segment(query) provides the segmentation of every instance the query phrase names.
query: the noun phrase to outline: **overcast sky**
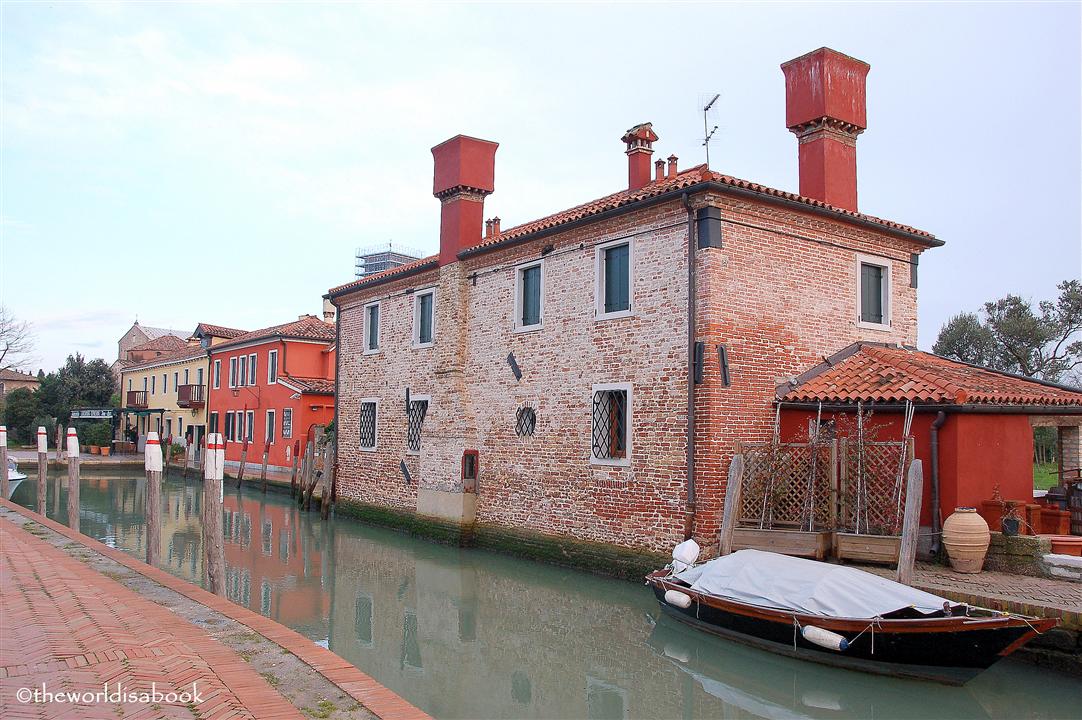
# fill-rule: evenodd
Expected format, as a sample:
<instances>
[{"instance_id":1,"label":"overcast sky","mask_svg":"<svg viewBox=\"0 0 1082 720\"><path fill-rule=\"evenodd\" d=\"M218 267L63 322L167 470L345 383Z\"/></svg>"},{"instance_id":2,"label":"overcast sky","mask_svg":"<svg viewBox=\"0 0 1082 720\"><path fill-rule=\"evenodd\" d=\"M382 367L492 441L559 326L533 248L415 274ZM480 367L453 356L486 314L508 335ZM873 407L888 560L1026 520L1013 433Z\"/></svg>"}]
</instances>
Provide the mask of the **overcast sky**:
<instances>
[{"instance_id":1,"label":"overcast sky","mask_svg":"<svg viewBox=\"0 0 1082 720\"><path fill-rule=\"evenodd\" d=\"M200 321L254 330L320 311L324 291L353 277L353 249L391 240L429 254L437 249L439 204L431 195L432 146L460 132L498 141L496 193L486 201L486 216L500 215L506 228L620 189L626 184L626 160L619 137L632 124L653 121L661 155L678 154L684 167L703 161L701 100L721 92L711 164L716 170L782 189L797 190L797 140L785 129L782 62L824 45L868 61L868 128L858 142L860 210L931 231L948 244L921 257L920 345L928 349L947 317L1012 291L1036 299L1054 296L1056 282L1081 274L1080 7L1079 3L534 5L208 4L165 3L88 5L2 2L1 8L0 302L35 326L40 367L53 370L71 351L115 360L117 340L133 321L190 331Z\"/></svg>"}]
</instances>

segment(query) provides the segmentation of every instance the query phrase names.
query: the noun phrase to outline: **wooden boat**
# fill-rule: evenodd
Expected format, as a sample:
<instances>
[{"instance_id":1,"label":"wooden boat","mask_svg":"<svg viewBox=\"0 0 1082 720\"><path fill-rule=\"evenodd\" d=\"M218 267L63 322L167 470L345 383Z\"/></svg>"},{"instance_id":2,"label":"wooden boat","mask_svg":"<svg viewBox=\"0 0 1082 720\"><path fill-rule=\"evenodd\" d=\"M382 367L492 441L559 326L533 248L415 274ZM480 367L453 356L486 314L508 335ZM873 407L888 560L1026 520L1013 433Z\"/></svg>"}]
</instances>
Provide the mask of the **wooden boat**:
<instances>
[{"instance_id":1,"label":"wooden boat","mask_svg":"<svg viewBox=\"0 0 1082 720\"><path fill-rule=\"evenodd\" d=\"M9 456L8 461L7 473L9 482L8 487L8 499L11 499L15 491L22 481L26 479L26 475L18 471L17 463L15 459Z\"/></svg>"},{"instance_id":2,"label":"wooden boat","mask_svg":"<svg viewBox=\"0 0 1082 720\"><path fill-rule=\"evenodd\" d=\"M674 572L671 566L646 577L665 613L706 632L784 655L849 669L891 676L921 678L960 686L1040 633L1057 626L1057 619L1028 617L958 604L856 569L754 550L743 550L690 569ZM814 608L833 604L851 608L865 587L875 611L856 615L828 613ZM740 561L737 573L726 574L723 583L732 580L731 591L705 590L707 573L718 573ZM791 601L770 594L779 587L814 588L824 597L799 597ZM842 575L839 586L831 589L829 574ZM894 609L890 609L892 592L898 597Z\"/></svg>"}]
</instances>

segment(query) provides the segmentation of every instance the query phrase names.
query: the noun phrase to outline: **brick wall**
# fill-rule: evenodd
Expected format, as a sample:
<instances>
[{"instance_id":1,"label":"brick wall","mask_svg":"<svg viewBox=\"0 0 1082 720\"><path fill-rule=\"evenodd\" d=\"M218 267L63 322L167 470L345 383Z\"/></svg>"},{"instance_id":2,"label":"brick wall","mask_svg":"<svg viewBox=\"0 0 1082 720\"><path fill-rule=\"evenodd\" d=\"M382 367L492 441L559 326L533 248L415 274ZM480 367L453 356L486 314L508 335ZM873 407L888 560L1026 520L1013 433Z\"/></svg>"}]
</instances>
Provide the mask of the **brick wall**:
<instances>
[{"instance_id":1,"label":"brick wall","mask_svg":"<svg viewBox=\"0 0 1082 720\"><path fill-rule=\"evenodd\" d=\"M480 451L477 521L663 552L684 536L687 381L687 215L679 200L632 212L358 292L341 299L339 429L340 494L359 502L415 510L418 486L451 491L460 488L460 457L466 448ZM692 203L720 206L725 220L722 248L698 250L698 337L707 344L705 382L697 388L697 538L709 545L716 535L729 456L735 442L769 436L775 386L857 339L916 343L916 290L909 287L909 253L921 250L917 244L846 224L727 195L699 194ZM590 464L591 390L596 383L633 383L632 458L627 468ZM633 235L634 248L633 317L602 321L594 320L595 244ZM892 326L887 332L860 328L856 322L857 251L892 259ZM513 332L515 264L537 259L548 244L554 246L544 260L544 328L536 332ZM436 341L433 348L411 349L412 290L437 284ZM406 454L405 388L415 395L432 396L419 457ZM360 398L380 399L377 451L359 450L357 422ZM381 301L381 352L362 354L364 303ZM516 411L526 404L537 410L536 435L524 439L515 434ZM732 386L721 387L716 345L728 346ZM506 359L513 352L524 376L516 381ZM415 483L404 481L399 462L404 461Z\"/></svg>"}]
</instances>

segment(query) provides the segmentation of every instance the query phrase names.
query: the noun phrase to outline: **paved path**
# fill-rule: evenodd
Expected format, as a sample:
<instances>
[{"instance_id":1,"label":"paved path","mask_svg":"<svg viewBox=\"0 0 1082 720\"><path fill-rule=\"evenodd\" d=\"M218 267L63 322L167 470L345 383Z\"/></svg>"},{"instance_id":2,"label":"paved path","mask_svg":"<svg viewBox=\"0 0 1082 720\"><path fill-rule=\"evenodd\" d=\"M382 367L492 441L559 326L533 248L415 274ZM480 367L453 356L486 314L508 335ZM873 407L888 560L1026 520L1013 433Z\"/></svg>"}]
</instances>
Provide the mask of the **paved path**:
<instances>
[{"instance_id":1,"label":"paved path","mask_svg":"<svg viewBox=\"0 0 1082 720\"><path fill-rule=\"evenodd\" d=\"M155 718L256 718L260 719L304 717L234 652L164 608L145 599L5 520L0 519L0 609L4 618L0 631L0 714L5 718L84 717ZM74 703L24 704L17 700L18 689L46 686L48 690L99 693L107 682L115 692L117 683L131 693L150 692L152 682L161 694L192 692L194 683L203 702L161 701L156 703L95 701Z\"/></svg>"}]
</instances>

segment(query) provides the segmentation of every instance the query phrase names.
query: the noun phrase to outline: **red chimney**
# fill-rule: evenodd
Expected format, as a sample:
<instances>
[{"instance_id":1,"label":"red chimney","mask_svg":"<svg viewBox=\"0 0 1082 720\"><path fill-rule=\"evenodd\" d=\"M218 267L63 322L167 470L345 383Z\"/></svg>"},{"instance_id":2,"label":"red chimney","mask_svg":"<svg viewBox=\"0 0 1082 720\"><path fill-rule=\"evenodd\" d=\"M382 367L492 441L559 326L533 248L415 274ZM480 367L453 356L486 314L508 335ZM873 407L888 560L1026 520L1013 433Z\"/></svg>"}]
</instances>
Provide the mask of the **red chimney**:
<instances>
[{"instance_id":1,"label":"red chimney","mask_svg":"<svg viewBox=\"0 0 1082 720\"><path fill-rule=\"evenodd\" d=\"M655 180L659 182L665 180L665 160L659 159L654 161L655 169Z\"/></svg>"},{"instance_id":2,"label":"red chimney","mask_svg":"<svg viewBox=\"0 0 1082 720\"><path fill-rule=\"evenodd\" d=\"M786 81L786 126L798 137L800 194L851 211L857 211L856 138L866 127L866 77L870 67L867 63L824 47L781 65Z\"/></svg>"},{"instance_id":3,"label":"red chimney","mask_svg":"<svg viewBox=\"0 0 1082 720\"><path fill-rule=\"evenodd\" d=\"M442 203L441 216L439 266L455 262L459 252L480 242L483 224L483 198L494 191L494 159L498 143L459 135L431 148L434 159L434 180L433 193Z\"/></svg>"},{"instance_id":4,"label":"red chimney","mask_svg":"<svg viewBox=\"0 0 1082 720\"><path fill-rule=\"evenodd\" d=\"M652 129L652 124L648 122L635 126L627 131L621 140L626 143L626 152L628 159L629 190L636 190L651 182L651 168L652 142L659 139Z\"/></svg>"}]
</instances>

